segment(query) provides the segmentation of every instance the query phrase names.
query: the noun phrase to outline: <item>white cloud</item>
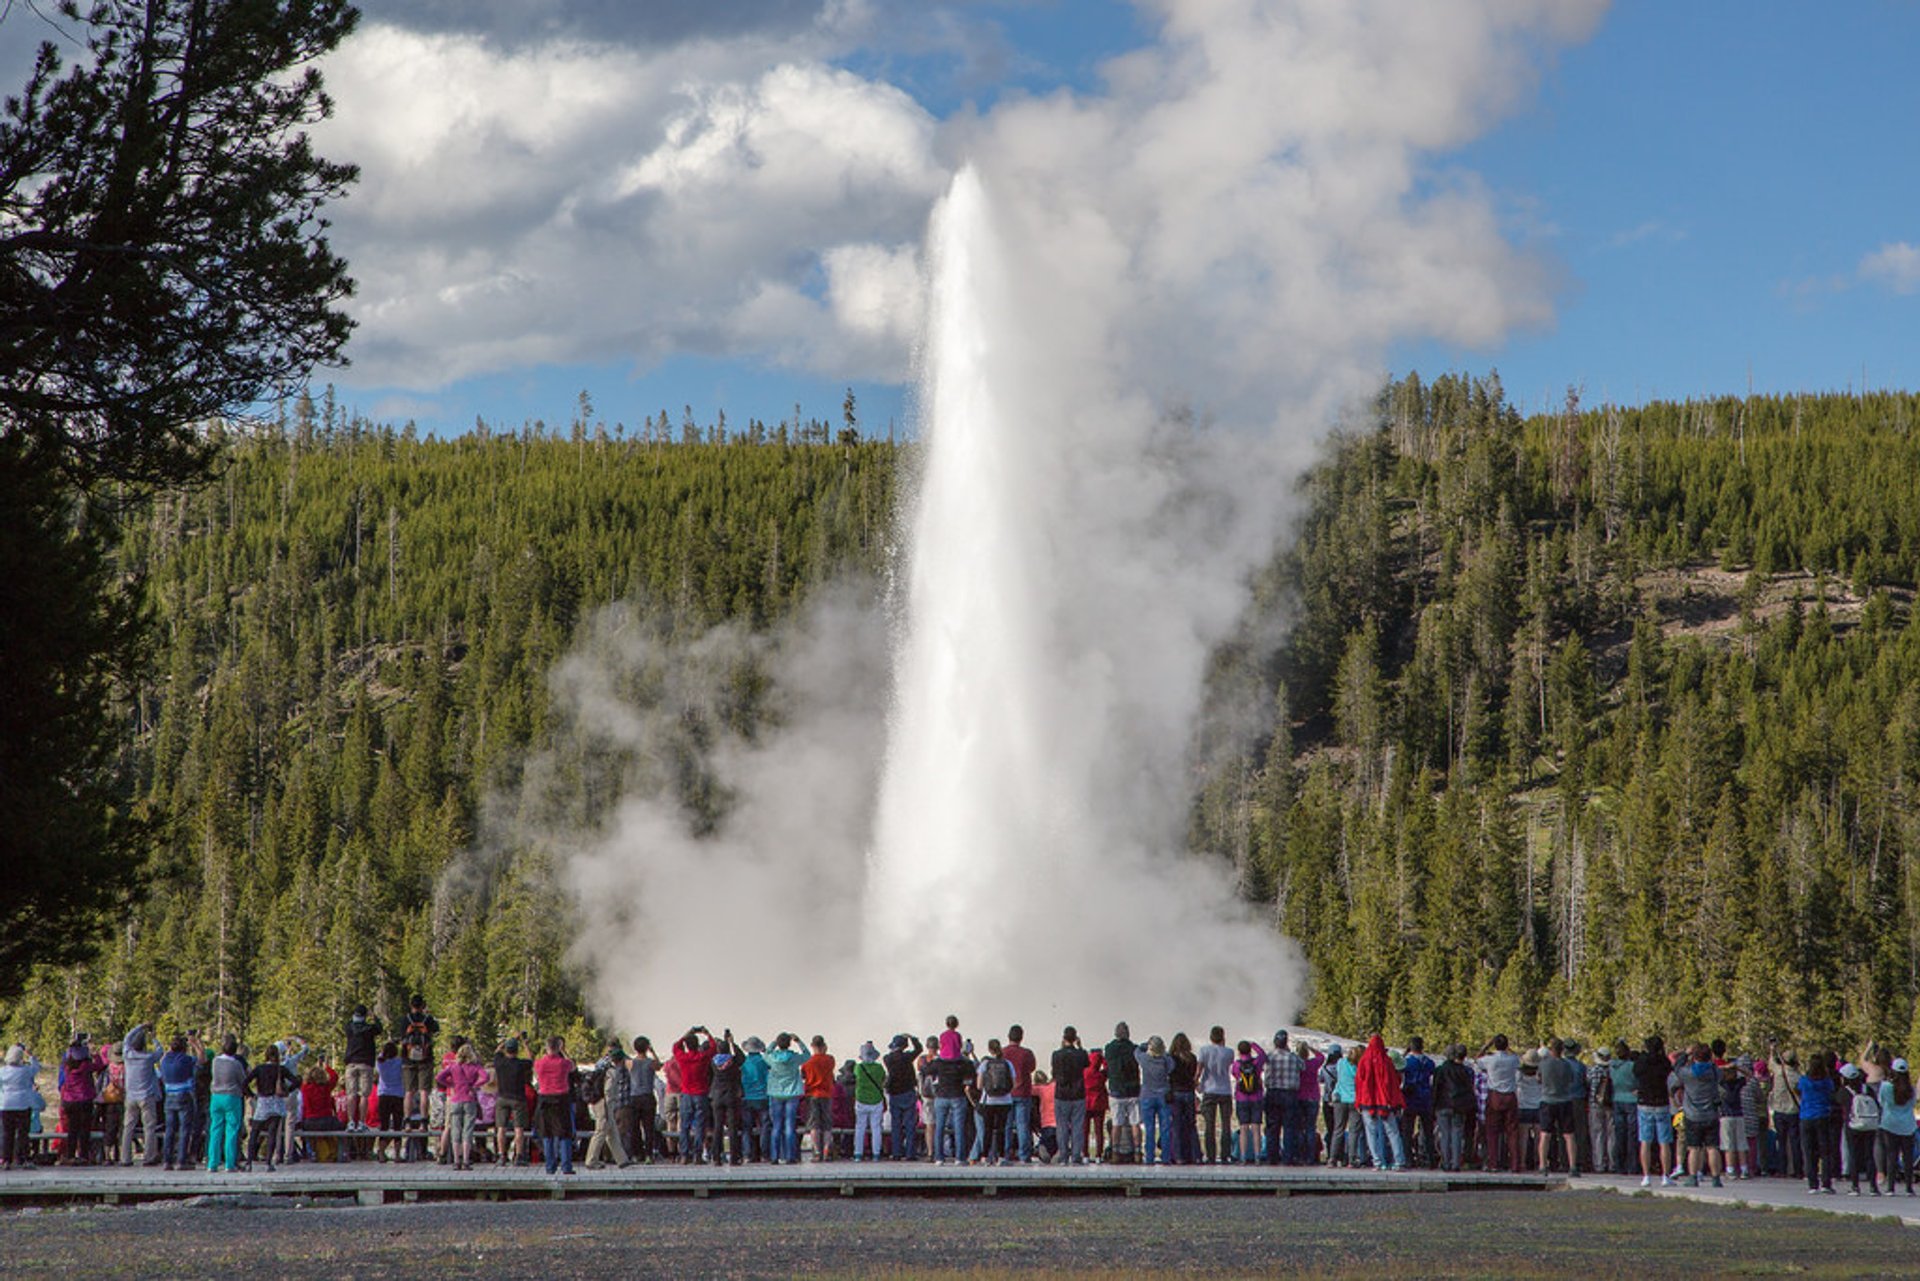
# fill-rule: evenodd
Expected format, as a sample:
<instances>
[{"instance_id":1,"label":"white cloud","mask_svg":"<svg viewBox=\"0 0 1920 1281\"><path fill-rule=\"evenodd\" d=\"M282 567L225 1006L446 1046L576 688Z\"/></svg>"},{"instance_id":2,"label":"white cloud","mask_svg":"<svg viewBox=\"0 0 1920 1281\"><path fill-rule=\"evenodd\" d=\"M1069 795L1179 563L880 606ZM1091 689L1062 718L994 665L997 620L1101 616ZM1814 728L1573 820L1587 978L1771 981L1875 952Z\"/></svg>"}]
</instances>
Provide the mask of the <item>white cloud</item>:
<instances>
[{"instance_id":1,"label":"white cloud","mask_svg":"<svg viewBox=\"0 0 1920 1281\"><path fill-rule=\"evenodd\" d=\"M1890 242L1862 258L1857 271L1861 279L1880 283L1898 294L1909 294L1920 290L1920 247L1906 242Z\"/></svg>"},{"instance_id":2,"label":"white cloud","mask_svg":"<svg viewBox=\"0 0 1920 1281\"><path fill-rule=\"evenodd\" d=\"M428 389L468 374L544 362L632 358L643 363L675 351L770 353L845 378L901 376L899 269L875 272L911 252L946 173L934 160L934 121L902 91L809 61L808 41L703 41L664 52L560 42L502 51L476 35L431 35L378 24L353 37L327 67L340 112L320 140L325 152L361 163L363 180L339 210L337 238L360 283L355 380Z\"/></svg>"}]
</instances>

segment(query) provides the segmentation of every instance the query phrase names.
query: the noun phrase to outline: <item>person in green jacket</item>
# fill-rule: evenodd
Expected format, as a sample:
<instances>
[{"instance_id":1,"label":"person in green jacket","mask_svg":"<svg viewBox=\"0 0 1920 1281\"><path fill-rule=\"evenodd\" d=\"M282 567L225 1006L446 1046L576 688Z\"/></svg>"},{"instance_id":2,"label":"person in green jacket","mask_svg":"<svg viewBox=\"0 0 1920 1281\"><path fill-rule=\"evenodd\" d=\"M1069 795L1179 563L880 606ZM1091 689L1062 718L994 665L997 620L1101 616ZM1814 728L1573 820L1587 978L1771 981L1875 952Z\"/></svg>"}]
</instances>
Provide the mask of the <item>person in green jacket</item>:
<instances>
[{"instance_id":1,"label":"person in green jacket","mask_svg":"<svg viewBox=\"0 0 1920 1281\"><path fill-rule=\"evenodd\" d=\"M886 1091L886 1070L878 1050L871 1040L862 1045L853 1073L855 1120L853 1159L859 1161L870 1159L879 1160L883 1152L882 1119L885 1113ZM871 1136L871 1149L867 1145L867 1136Z\"/></svg>"}]
</instances>

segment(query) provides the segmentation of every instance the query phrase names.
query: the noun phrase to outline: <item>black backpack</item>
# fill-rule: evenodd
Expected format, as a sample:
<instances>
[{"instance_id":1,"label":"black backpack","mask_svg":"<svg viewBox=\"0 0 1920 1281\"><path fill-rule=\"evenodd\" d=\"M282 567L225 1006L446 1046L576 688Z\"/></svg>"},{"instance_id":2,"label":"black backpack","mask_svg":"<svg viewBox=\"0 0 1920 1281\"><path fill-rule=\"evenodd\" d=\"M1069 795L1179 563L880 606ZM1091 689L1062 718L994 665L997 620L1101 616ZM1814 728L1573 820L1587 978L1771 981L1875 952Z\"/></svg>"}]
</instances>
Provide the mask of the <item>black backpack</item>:
<instances>
[{"instance_id":1,"label":"black backpack","mask_svg":"<svg viewBox=\"0 0 1920 1281\"><path fill-rule=\"evenodd\" d=\"M1261 1072L1255 1060L1245 1059L1240 1061L1237 1084L1238 1091L1245 1095L1256 1095L1262 1092Z\"/></svg>"},{"instance_id":2,"label":"black backpack","mask_svg":"<svg viewBox=\"0 0 1920 1281\"><path fill-rule=\"evenodd\" d=\"M431 1040L431 1030L424 1018L415 1019L410 1016L403 1038L406 1059L413 1062L423 1062L427 1061Z\"/></svg>"},{"instance_id":3,"label":"black backpack","mask_svg":"<svg viewBox=\"0 0 1920 1281\"><path fill-rule=\"evenodd\" d=\"M586 1074L583 1078L580 1091L582 1100L590 1105L602 1102L605 1097L605 1071L594 1071Z\"/></svg>"},{"instance_id":4,"label":"black backpack","mask_svg":"<svg viewBox=\"0 0 1920 1281\"><path fill-rule=\"evenodd\" d=\"M996 1096L1010 1094L1014 1084L1013 1070L1005 1057L987 1059L983 1076L983 1093Z\"/></svg>"}]
</instances>

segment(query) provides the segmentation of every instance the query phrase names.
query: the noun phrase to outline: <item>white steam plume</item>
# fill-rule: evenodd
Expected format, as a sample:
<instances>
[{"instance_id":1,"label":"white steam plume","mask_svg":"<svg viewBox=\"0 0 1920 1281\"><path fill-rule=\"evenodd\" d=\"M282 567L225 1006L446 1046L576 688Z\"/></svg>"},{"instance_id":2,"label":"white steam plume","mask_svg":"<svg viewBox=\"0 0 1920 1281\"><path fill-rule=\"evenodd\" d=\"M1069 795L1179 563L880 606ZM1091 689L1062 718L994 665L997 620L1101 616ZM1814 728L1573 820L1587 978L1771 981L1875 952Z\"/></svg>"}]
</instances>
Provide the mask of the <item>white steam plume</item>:
<instances>
[{"instance_id":1,"label":"white steam plume","mask_svg":"<svg viewBox=\"0 0 1920 1281\"><path fill-rule=\"evenodd\" d=\"M1468 178L1425 169L1423 156L1473 138L1518 97L1553 44L1584 37L1604 7L1596 0L1496 0L1435 6L1420 0L1152 0L1160 39L1110 66L1105 94L1016 100L948 126L933 145L970 158L936 217L924 373L926 470L914 509L884 784L874 798L880 681L791 672L792 720L720 761L739 806L717 835L694 838L674 811L637 799L569 865L594 958L596 1012L658 1034L701 1022L763 1032L808 1021L865 1037L926 1028L952 1008L977 1029L1020 1019L1048 1034L1061 1019L1097 1030L1124 1016L1140 1031L1263 1030L1291 1018L1305 975L1281 940L1232 898L1225 869L1179 855L1206 660L1246 608L1248 575L1282 533L1292 479L1335 413L1377 385L1388 343L1421 335L1475 344L1551 317L1548 273L1505 241L1491 199ZM1195 429L1180 407L1195 406L1213 429Z\"/></svg>"}]
</instances>

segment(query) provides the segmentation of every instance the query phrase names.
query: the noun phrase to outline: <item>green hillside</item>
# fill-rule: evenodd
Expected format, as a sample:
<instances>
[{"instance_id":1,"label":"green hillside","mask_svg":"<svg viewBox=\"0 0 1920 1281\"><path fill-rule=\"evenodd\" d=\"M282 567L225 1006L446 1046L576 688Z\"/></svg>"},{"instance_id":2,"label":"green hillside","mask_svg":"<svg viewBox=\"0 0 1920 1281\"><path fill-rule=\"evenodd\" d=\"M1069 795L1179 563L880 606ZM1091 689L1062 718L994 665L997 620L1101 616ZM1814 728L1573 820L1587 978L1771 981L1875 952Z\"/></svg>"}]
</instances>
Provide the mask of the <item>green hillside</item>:
<instances>
[{"instance_id":1,"label":"green hillside","mask_svg":"<svg viewBox=\"0 0 1920 1281\"><path fill-rule=\"evenodd\" d=\"M1193 810L1195 848L1232 861L1314 963L1311 1023L1474 1038L1497 1030L1911 1038L1920 957L1920 634L1910 623L1920 552L1920 396L1731 399L1520 419L1493 380L1449 377L1388 388L1373 429L1337 440L1302 488L1299 538L1255 583L1251 609L1291 624L1280 652L1223 652L1219 699L1279 701L1281 732L1211 763ZM547 673L600 605L635 599L687 636L727 619L766 630L828 578L883 574L892 536L898 451L812 425L774 433L652 426L636 440L589 425L426 440L304 407L278 429L230 441L220 477L127 516L120 555L149 598L157 640L147 682L127 694L127 751L140 803L169 816L148 899L87 968L43 972L4 1020L44 1049L73 1022L113 1030L137 1018L265 1035L329 1028L361 997L393 1009L420 987L453 1029L573 1026L589 1016L563 966L566 915L535 852L509 850L486 894L450 905L434 886L551 731Z\"/></svg>"}]
</instances>

